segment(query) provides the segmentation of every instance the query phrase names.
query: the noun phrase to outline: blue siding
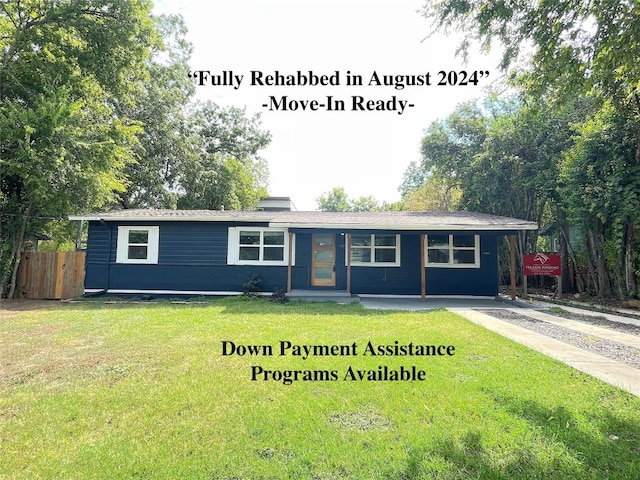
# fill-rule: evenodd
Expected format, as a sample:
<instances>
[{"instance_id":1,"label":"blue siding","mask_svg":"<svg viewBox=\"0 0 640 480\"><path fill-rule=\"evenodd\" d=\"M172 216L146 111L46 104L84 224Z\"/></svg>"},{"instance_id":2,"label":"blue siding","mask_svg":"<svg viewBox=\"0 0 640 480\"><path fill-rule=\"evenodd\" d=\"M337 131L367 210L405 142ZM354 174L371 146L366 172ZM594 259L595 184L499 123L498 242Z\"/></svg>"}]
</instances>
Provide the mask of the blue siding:
<instances>
[{"instance_id":1,"label":"blue siding","mask_svg":"<svg viewBox=\"0 0 640 480\"><path fill-rule=\"evenodd\" d=\"M228 227L238 224L214 222L112 222L108 224L90 221L86 266L85 289L230 291L240 291L248 278L257 273L262 276L261 291L272 291L278 288L285 288L287 283L287 266L249 266L227 265L227 243ZM505 233L464 232L480 234L480 268L426 268L426 293L430 295L494 295L498 293L497 254L497 237ZM351 267L351 293L408 295L420 295L420 232L401 232L401 265L397 267ZM115 264L118 225L146 225L159 225L159 256L157 265ZM292 287L298 289L311 289L312 229L296 229L296 264L292 268ZM327 231L336 234L336 284L335 289L345 290L347 273L345 262L345 231Z\"/></svg>"},{"instance_id":2,"label":"blue siding","mask_svg":"<svg viewBox=\"0 0 640 480\"><path fill-rule=\"evenodd\" d=\"M357 266L351 267L351 289L353 293L385 294L401 295L414 294L420 294L420 235L413 233L401 234L400 252L401 256L401 265L397 267L361 267Z\"/></svg>"},{"instance_id":3,"label":"blue siding","mask_svg":"<svg viewBox=\"0 0 640 480\"><path fill-rule=\"evenodd\" d=\"M286 288L287 280L287 267L276 267L262 268L254 266L204 266L157 265L112 264L110 289L147 290L187 290L210 291L227 291L236 292L241 291L244 283L253 275L257 273L261 274L262 281L259 287L260 291L272 292L277 288Z\"/></svg>"},{"instance_id":4,"label":"blue siding","mask_svg":"<svg viewBox=\"0 0 640 480\"><path fill-rule=\"evenodd\" d=\"M86 259L86 263L106 263L109 259L109 235L111 230L107 225L96 222L90 222L88 233L88 245ZM113 243L115 243L115 238L113 238Z\"/></svg>"},{"instance_id":5,"label":"blue siding","mask_svg":"<svg viewBox=\"0 0 640 480\"><path fill-rule=\"evenodd\" d=\"M105 224L97 222L90 222L86 266L85 289L183 290L224 291L240 291L248 278L256 273L261 273L263 280L259 288L266 291L286 287L286 267L231 266L227 264L227 240L229 223L187 222L124 222ZM159 253L157 265L115 264L118 225L159 225Z\"/></svg>"},{"instance_id":6,"label":"blue siding","mask_svg":"<svg viewBox=\"0 0 640 480\"><path fill-rule=\"evenodd\" d=\"M204 222L195 222L191 223L163 223L160 229L159 264L168 265L196 265L200 266L211 265L226 265L227 257L227 226L212 228L212 225Z\"/></svg>"},{"instance_id":7,"label":"blue siding","mask_svg":"<svg viewBox=\"0 0 640 480\"><path fill-rule=\"evenodd\" d=\"M106 289L108 284L109 264L112 260L109 255L110 249L110 241L114 246L116 240L115 235L111 235L114 229L105 224L97 222L89 222L87 249L85 263L85 278L84 283L86 289Z\"/></svg>"},{"instance_id":8,"label":"blue siding","mask_svg":"<svg viewBox=\"0 0 640 480\"><path fill-rule=\"evenodd\" d=\"M489 234L480 234L480 268L426 268L426 291L428 295L474 295L493 296L498 294L499 287L498 278L498 265L497 236Z\"/></svg>"},{"instance_id":9,"label":"blue siding","mask_svg":"<svg viewBox=\"0 0 640 480\"><path fill-rule=\"evenodd\" d=\"M351 266L351 292L357 294L419 295L421 291L420 262L420 232L402 232L401 237L401 265L396 267L370 266ZM495 235L482 233L480 239L480 268L426 268L426 294L431 295L475 295L492 296L498 294L497 253L497 240ZM296 265L292 270L292 288L309 289L321 289L329 287L311 287L311 232L299 231L296 234ZM345 236L336 231L336 238L336 290L346 290Z\"/></svg>"}]
</instances>

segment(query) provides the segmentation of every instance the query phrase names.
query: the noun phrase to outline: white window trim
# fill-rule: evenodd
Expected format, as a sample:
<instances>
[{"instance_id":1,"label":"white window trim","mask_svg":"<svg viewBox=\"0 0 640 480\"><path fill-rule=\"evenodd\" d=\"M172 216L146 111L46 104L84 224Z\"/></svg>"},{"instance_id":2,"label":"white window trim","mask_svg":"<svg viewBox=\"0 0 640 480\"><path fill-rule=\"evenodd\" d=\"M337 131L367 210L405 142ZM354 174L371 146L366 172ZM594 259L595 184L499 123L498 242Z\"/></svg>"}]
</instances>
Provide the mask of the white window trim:
<instances>
[{"instance_id":1,"label":"white window trim","mask_svg":"<svg viewBox=\"0 0 640 480\"><path fill-rule=\"evenodd\" d=\"M396 243L395 247L387 246L375 246L375 235L385 236L394 234L386 234L381 233L377 234L370 234L371 238L371 246L355 246L351 245L351 248L357 248L361 249L366 248L371 248L371 262L363 262L351 261L349 265L360 267L397 267L401 266L401 257L400 234L395 234L396 239ZM375 262L375 248L395 249L396 253L396 262ZM350 253L347 248L347 242L345 242L345 267L347 264L347 259L350 258Z\"/></svg>"},{"instance_id":2,"label":"white window trim","mask_svg":"<svg viewBox=\"0 0 640 480\"><path fill-rule=\"evenodd\" d=\"M456 234L449 234L449 263L432 263L428 261L428 253L429 249L438 249L435 247L428 248L428 235L425 235L424 241L425 255L425 267L442 268L480 268L480 236L476 234L474 237L474 247L453 247L453 238ZM473 250L475 262L473 263L453 263L453 250ZM459 235L468 235L466 234L457 234Z\"/></svg>"},{"instance_id":3,"label":"white window trim","mask_svg":"<svg viewBox=\"0 0 640 480\"><path fill-rule=\"evenodd\" d=\"M289 253L289 234L288 229L284 228L254 227L255 226L241 226L237 227L228 227L227 265L248 265L271 266L287 266ZM260 254L262 256L264 246L263 241L263 236L265 232L284 232L284 249L283 260L274 261L262 260L239 260L240 244L240 231L252 231L261 233ZM295 236L294 234L291 248L292 252L292 266L295 265Z\"/></svg>"},{"instance_id":4,"label":"white window trim","mask_svg":"<svg viewBox=\"0 0 640 480\"><path fill-rule=\"evenodd\" d=\"M118 233L116 253L116 263L137 264L158 264L159 240L159 226L118 226ZM147 255L146 259L128 259L129 239L129 232L132 230L148 231Z\"/></svg>"}]
</instances>

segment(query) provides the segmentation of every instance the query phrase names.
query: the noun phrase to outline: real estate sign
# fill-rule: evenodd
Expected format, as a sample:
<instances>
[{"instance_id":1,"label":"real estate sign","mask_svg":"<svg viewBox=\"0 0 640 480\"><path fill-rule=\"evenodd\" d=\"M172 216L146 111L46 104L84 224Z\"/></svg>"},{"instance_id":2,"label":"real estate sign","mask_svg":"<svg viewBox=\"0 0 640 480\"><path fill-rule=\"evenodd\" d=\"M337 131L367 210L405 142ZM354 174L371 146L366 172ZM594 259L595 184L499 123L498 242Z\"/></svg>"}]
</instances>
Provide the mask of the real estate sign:
<instances>
[{"instance_id":1,"label":"real estate sign","mask_svg":"<svg viewBox=\"0 0 640 480\"><path fill-rule=\"evenodd\" d=\"M527 254L523 255L523 265L524 275L561 276L561 256L557 254L536 253L538 254Z\"/></svg>"}]
</instances>

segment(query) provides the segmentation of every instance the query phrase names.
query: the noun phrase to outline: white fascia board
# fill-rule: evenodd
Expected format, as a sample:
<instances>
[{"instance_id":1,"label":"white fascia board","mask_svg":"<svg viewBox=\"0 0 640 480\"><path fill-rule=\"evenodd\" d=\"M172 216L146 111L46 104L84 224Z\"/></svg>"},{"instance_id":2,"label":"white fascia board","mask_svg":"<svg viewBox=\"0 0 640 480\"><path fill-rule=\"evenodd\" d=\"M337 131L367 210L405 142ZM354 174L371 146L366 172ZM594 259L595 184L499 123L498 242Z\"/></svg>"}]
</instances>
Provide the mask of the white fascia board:
<instances>
[{"instance_id":1,"label":"white fascia board","mask_svg":"<svg viewBox=\"0 0 640 480\"><path fill-rule=\"evenodd\" d=\"M84 294L89 295L98 293L113 294L142 295L181 295L204 296L239 296L244 293L240 291L211 291L189 290L160 290L128 289L110 289L106 290L102 289L84 289ZM255 295L262 296L269 296L273 295L273 292L256 292Z\"/></svg>"},{"instance_id":2,"label":"white fascia board","mask_svg":"<svg viewBox=\"0 0 640 480\"><path fill-rule=\"evenodd\" d=\"M70 215L69 217L68 215L68 220L73 221L97 221L101 220L101 217L93 215Z\"/></svg>"},{"instance_id":3,"label":"white fascia board","mask_svg":"<svg viewBox=\"0 0 640 480\"><path fill-rule=\"evenodd\" d=\"M432 225L406 225L401 224L395 225L380 225L376 224L372 225L358 224L309 224L270 222L269 227L288 228L328 229L375 230L387 230L391 231L395 230L410 231L490 231L517 230L537 230L538 226L534 224L498 225Z\"/></svg>"},{"instance_id":4,"label":"white fascia board","mask_svg":"<svg viewBox=\"0 0 640 480\"><path fill-rule=\"evenodd\" d=\"M119 221L142 222L159 222L174 221L183 222L187 221L194 222L236 222L259 223L269 223L270 218L242 217L227 217L185 216L133 216L124 215L120 216L107 216L105 217L93 215L72 215L67 218L73 221L78 221L82 220L87 221Z\"/></svg>"},{"instance_id":5,"label":"white fascia board","mask_svg":"<svg viewBox=\"0 0 640 480\"><path fill-rule=\"evenodd\" d=\"M425 224L421 225L411 224L375 224L323 223L272 222L268 217L261 218L238 216L178 216L132 216L124 215L102 217L98 215L69 215L68 220L103 221L157 222L163 221L192 222L235 222L258 223L267 223L270 227L283 228L332 229L336 230L345 229L359 230L416 231L467 231L535 230L539 228L536 223L530 222L519 224L498 224L494 225L460 224Z\"/></svg>"}]
</instances>

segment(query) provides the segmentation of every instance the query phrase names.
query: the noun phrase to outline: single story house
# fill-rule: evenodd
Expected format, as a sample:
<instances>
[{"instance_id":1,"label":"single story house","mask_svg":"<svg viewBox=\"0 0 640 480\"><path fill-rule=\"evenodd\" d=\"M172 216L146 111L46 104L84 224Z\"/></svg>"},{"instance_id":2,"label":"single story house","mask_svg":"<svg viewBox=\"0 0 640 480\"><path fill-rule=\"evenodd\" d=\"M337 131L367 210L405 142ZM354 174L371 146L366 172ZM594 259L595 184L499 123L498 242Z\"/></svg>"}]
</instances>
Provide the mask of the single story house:
<instances>
[{"instance_id":1,"label":"single story house","mask_svg":"<svg viewBox=\"0 0 640 480\"><path fill-rule=\"evenodd\" d=\"M124 295L227 295L240 293L247 280L258 273L261 279L260 291L270 293L283 288L288 292L318 290L342 291L348 294L397 295L450 295L495 296L498 292L498 237L513 236L519 231L537 229L537 223L518 219L468 212L368 212L167 210L137 209L73 216L69 219L88 222L88 235L84 294L102 293Z\"/></svg>"}]
</instances>

